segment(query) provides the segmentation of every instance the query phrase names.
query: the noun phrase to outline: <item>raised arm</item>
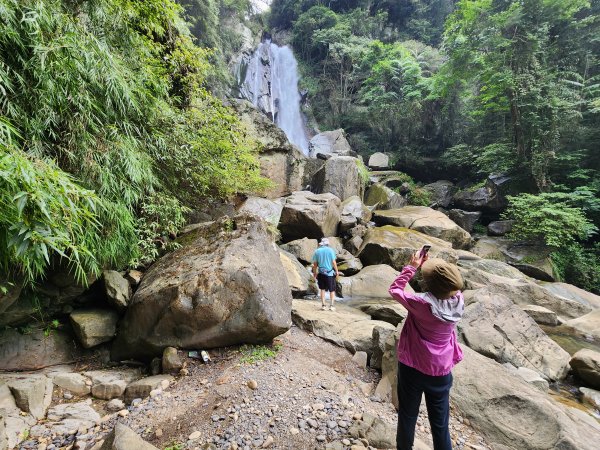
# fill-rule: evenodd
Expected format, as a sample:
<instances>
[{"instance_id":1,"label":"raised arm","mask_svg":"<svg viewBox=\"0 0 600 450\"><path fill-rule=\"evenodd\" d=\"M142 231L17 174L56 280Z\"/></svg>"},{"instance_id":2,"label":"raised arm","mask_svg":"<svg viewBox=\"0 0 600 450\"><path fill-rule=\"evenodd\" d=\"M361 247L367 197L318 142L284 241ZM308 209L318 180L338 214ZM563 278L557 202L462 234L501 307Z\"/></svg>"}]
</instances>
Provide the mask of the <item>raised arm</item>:
<instances>
[{"instance_id":1,"label":"raised arm","mask_svg":"<svg viewBox=\"0 0 600 450\"><path fill-rule=\"evenodd\" d=\"M401 272L390 286L389 291L390 295L408 310L414 312L423 305L428 303L420 297L409 292L405 291L405 287L415 274L418 268L428 257L420 258L416 253L411 259L408 265L403 268Z\"/></svg>"}]
</instances>

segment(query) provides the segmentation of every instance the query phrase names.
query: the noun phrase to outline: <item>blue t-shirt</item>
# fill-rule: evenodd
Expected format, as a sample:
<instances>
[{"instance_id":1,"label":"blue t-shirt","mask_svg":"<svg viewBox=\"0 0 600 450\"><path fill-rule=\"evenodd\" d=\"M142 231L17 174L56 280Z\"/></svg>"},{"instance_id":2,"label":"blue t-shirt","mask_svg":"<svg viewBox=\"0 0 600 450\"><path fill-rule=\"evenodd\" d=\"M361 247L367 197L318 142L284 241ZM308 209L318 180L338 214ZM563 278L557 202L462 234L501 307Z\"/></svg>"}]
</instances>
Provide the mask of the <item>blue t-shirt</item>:
<instances>
[{"instance_id":1,"label":"blue t-shirt","mask_svg":"<svg viewBox=\"0 0 600 450\"><path fill-rule=\"evenodd\" d=\"M319 269L323 269L329 272L327 275L335 275L335 272L333 270L333 262L336 258L336 254L334 250L327 246L323 246L318 248L313 255L312 261L317 263Z\"/></svg>"}]
</instances>

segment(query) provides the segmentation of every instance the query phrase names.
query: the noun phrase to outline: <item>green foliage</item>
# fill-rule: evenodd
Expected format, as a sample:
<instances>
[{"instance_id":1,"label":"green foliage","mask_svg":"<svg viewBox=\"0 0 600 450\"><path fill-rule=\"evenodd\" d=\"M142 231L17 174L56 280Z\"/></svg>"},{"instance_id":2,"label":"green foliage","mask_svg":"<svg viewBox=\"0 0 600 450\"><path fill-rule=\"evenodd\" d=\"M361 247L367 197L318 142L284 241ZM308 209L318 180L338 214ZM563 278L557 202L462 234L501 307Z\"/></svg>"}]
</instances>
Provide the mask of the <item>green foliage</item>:
<instances>
[{"instance_id":1,"label":"green foliage","mask_svg":"<svg viewBox=\"0 0 600 450\"><path fill-rule=\"evenodd\" d=\"M596 244L593 248L587 249L577 243L573 243L562 247L557 251L552 253L551 256L555 269L561 279L566 282L576 285L584 289L600 295L600 245Z\"/></svg>"},{"instance_id":2,"label":"green foliage","mask_svg":"<svg viewBox=\"0 0 600 450\"><path fill-rule=\"evenodd\" d=\"M278 353L282 346L280 343L275 343L269 346L263 345L258 345L254 346L246 345L242 346L239 350L241 354L240 362L246 364L254 364L258 362L264 361L268 359L276 357Z\"/></svg>"},{"instance_id":3,"label":"green foliage","mask_svg":"<svg viewBox=\"0 0 600 450\"><path fill-rule=\"evenodd\" d=\"M182 450L185 448L185 444L178 442L172 441L169 445L164 448L164 450Z\"/></svg>"},{"instance_id":4,"label":"green foliage","mask_svg":"<svg viewBox=\"0 0 600 450\"><path fill-rule=\"evenodd\" d=\"M184 224L185 205L203 206L203 199L259 190L267 184L259 175L254 143L245 137L235 114L205 90L212 75L211 52L194 45L186 23L181 18L183 9L171 0L101 0L92 2L0 0L0 203L0 269L30 283L43 276L53 259L65 258L78 280L84 282L88 273L97 273L103 268L150 263L160 249L168 249L169 239ZM226 3L235 9L241 2Z\"/></svg>"},{"instance_id":5,"label":"green foliage","mask_svg":"<svg viewBox=\"0 0 600 450\"><path fill-rule=\"evenodd\" d=\"M518 239L537 239L554 248L559 249L575 244L577 240L583 240L587 239L597 232L597 228L587 219L581 209L572 205L577 200L575 195L560 193L543 193L539 195L523 194L513 197L508 196L509 206L502 217L516 221L511 232L511 237Z\"/></svg>"},{"instance_id":6,"label":"green foliage","mask_svg":"<svg viewBox=\"0 0 600 450\"><path fill-rule=\"evenodd\" d=\"M446 150L442 156L443 163L451 170L459 170L464 173L468 173L471 178L476 178L490 174L497 173L511 173L515 170L516 162L516 155L512 146L504 143L494 143L481 148L472 146L465 144L458 144Z\"/></svg>"},{"instance_id":7,"label":"green foliage","mask_svg":"<svg viewBox=\"0 0 600 450\"><path fill-rule=\"evenodd\" d=\"M369 183L370 177L369 170L365 165L362 159L356 159L356 163L358 170L359 176L364 186L365 186Z\"/></svg>"}]
</instances>

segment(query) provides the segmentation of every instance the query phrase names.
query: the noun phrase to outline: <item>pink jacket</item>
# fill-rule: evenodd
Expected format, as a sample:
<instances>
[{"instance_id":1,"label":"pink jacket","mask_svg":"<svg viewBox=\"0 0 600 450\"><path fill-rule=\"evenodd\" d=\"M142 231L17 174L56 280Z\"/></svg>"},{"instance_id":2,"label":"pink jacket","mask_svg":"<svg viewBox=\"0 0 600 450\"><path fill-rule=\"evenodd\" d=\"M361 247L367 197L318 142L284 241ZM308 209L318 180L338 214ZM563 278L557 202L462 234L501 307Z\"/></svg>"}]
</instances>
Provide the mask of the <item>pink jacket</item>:
<instances>
[{"instance_id":1,"label":"pink jacket","mask_svg":"<svg viewBox=\"0 0 600 450\"><path fill-rule=\"evenodd\" d=\"M430 304L421 296L404 291L406 285L414 275L417 269L411 266L405 266L402 271L391 285L389 291L390 295L407 309L409 313L402 329L397 348L397 357L401 363L416 369L425 374L433 376L447 375L457 363L463 359L463 352L458 344L455 328L455 323L443 321L432 314ZM463 294L459 291L452 300L464 303Z\"/></svg>"}]
</instances>

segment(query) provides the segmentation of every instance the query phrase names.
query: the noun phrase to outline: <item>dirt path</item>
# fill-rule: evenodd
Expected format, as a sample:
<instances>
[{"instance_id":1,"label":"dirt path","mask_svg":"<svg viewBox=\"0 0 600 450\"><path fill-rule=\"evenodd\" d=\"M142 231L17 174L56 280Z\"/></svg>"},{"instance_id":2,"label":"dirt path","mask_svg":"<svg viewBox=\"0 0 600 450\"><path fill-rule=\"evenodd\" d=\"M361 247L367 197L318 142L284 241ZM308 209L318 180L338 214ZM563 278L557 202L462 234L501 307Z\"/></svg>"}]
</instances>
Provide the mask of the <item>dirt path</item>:
<instances>
[{"instance_id":1,"label":"dirt path","mask_svg":"<svg viewBox=\"0 0 600 450\"><path fill-rule=\"evenodd\" d=\"M388 432L394 433L396 414L392 404L375 401L363 392L376 385L379 375L376 371L358 367L351 359L351 353L294 327L290 331L276 340L279 351L273 356L261 355L265 347L254 348L254 355L259 361L252 363L242 361L244 355L236 348L225 349L211 353L212 362L206 365L199 361L187 359L189 375L180 377L171 387L160 395L145 400L131 408L127 417L112 417L105 422L103 428L111 429L115 420L123 421L148 441L162 449L242 449L249 448L298 449L361 448L369 443L351 438L348 430L362 415L369 414L380 418L390 425ZM457 448L487 449L482 438L468 426L453 412L451 420L451 433ZM417 438L424 443L421 448L431 447L426 412L422 410L417 429Z\"/></svg>"}]
</instances>

